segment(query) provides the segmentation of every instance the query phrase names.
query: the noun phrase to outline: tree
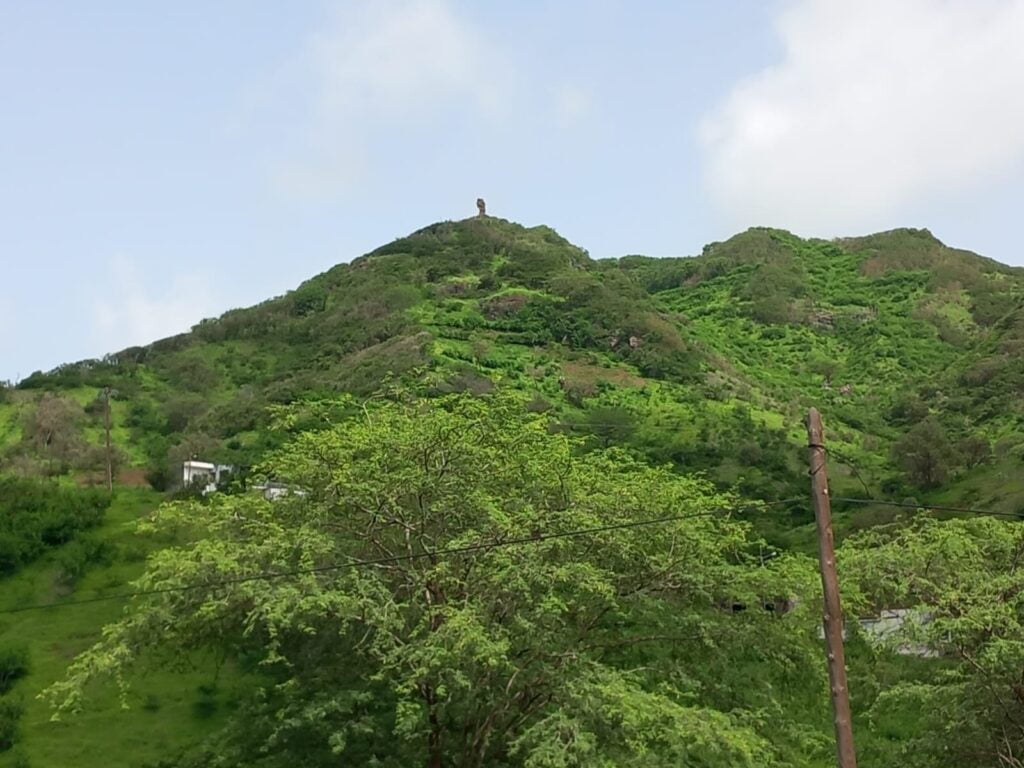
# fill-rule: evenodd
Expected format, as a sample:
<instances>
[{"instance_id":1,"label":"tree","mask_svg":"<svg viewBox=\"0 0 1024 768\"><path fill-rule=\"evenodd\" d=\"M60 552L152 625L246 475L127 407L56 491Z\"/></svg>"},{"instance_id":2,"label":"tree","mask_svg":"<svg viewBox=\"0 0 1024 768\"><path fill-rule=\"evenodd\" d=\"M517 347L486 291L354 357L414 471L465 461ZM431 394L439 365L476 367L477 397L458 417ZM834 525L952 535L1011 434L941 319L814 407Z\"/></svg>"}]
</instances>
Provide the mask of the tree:
<instances>
[{"instance_id":1,"label":"tree","mask_svg":"<svg viewBox=\"0 0 1024 768\"><path fill-rule=\"evenodd\" d=\"M171 432L182 432L189 428L201 415L209 409L208 401L201 396L193 393L185 393L169 397L164 403L162 407L166 422L166 429Z\"/></svg>"},{"instance_id":2,"label":"tree","mask_svg":"<svg viewBox=\"0 0 1024 768\"><path fill-rule=\"evenodd\" d=\"M944 483L955 457L954 452L941 426L934 419L927 419L917 424L893 445L893 458L904 470L910 482L923 489L934 488Z\"/></svg>"},{"instance_id":3,"label":"tree","mask_svg":"<svg viewBox=\"0 0 1024 768\"><path fill-rule=\"evenodd\" d=\"M808 370L812 373L822 376L825 382L830 384L840 367L838 361L832 357L822 354L815 354L808 363Z\"/></svg>"},{"instance_id":4,"label":"tree","mask_svg":"<svg viewBox=\"0 0 1024 768\"><path fill-rule=\"evenodd\" d=\"M323 311L326 306L328 297L327 290L321 282L308 281L291 294L291 314L299 317Z\"/></svg>"},{"instance_id":5,"label":"tree","mask_svg":"<svg viewBox=\"0 0 1024 768\"><path fill-rule=\"evenodd\" d=\"M992 452L990 443L988 439L982 435L976 434L963 438L958 444L958 450L963 459L967 468L973 468L990 461Z\"/></svg>"},{"instance_id":6,"label":"tree","mask_svg":"<svg viewBox=\"0 0 1024 768\"><path fill-rule=\"evenodd\" d=\"M80 434L80 427L84 417L84 411L73 399L45 392L41 397L35 407L26 416L23 423L23 442L38 456L46 459L50 471L59 473L65 471L69 465L79 459L86 446Z\"/></svg>"},{"instance_id":7,"label":"tree","mask_svg":"<svg viewBox=\"0 0 1024 768\"><path fill-rule=\"evenodd\" d=\"M85 444L78 456L76 463L77 468L88 473L79 480L92 484L106 484L106 474L108 453L104 445L90 444ZM112 446L109 456L112 476L115 480L126 461L125 453L116 446Z\"/></svg>"},{"instance_id":8,"label":"tree","mask_svg":"<svg viewBox=\"0 0 1024 768\"><path fill-rule=\"evenodd\" d=\"M915 394L900 396L891 406L885 416L886 420L891 424L899 426L907 426L917 424L928 416L929 410L927 405Z\"/></svg>"},{"instance_id":9,"label":"tree","mask_svg":"<svg viewBox=\"0 0 1024 768\"><path fill-rule=\"evenodd\" d=\"M192 546L158 552L137 587L158 590L209 583L212 587L163 592L138 601L46 694L61 711L76 709L93 679L125 676L133 660L151 650L175 653L203 646L228 646L259 657L267 683L209 748L196 757L196 765L284 765L473 766L759 766L779 764L784 747L809 749L807 723L825 710L825 686L807 654L817 654L812 568L798 555L761 563L747 525L713 510L732 503L704 481L641 465L618 450L581 453L579 439L549 431L547 420L508 396L450 396L428 402L372 402L354 418L298 435L260 469L305 490L272 503L247 495L217 497L199 511L184 503L163 507L155 526L204 526L204 536ZM779 597L802 596L795 611L781 615L762 610L731 611L732 605L756 606ZM788 685L812 705L811 715L777 698ZM604 529L572 537L559 534L592 527ZM287 578L259 579L259 573L295 573ZM660 524L629 527L642 519L662 517ZM295 424L287 409L280 426Z\"/></svg>"},{"instance_id":10,"label":"tree","mask_svg":"<svg viewBox=\"0 0 1024 768\"><path fill-rule=\"evenodd\" d=\"M883 722L893 710L919 713L919 732L902 743L900 755L889 755L891 764L937 768L952 765L974 768L1021 765L1020 756L1024 754L1024 616L1024 527L1017 522L984 518L941 521L921 517L896 532L875 530L852 537L838 553L844 584L844 600L851 611L874 612L878 608L897 607L914 609L918 620L907 622L891 640L894 645L913 643L929 648L948 659L933 674L886 690L873 705L872 717Z\"/></svg>"},{"instance_id":11,"label":"tree","mask_svg":"<svg viewBox=\"0 0 1024 768\"><path fill-rule=\"evenodd\" d=\"M750 317L763 324L780 324L789 322L794 318L793 300L806 293L805 276L798 264L788 258L778 263L764 263L759 265L752 274L748 283L741 292L741 296L751 302L747 311Z\"/></svg>"}]
</instances>

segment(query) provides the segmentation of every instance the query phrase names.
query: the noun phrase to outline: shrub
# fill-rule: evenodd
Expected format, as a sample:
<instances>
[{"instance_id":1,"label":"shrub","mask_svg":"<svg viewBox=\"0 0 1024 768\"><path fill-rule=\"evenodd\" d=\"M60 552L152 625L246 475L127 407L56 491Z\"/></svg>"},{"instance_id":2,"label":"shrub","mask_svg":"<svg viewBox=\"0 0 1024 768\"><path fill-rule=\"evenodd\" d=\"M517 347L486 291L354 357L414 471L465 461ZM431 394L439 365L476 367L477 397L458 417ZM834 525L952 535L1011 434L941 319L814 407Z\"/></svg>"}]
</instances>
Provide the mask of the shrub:
<instances>
[{"instance_id":1,"label":"shrub","mask_svg":"<svg viewBox=\"0 0 1024 768\"><path fill-rule=\"evenodd\" d=\"M928 406L920 398L913 395L904 395L894 402L884 417L891 425L906 426L917 424L928 416Z\"/></svg>"},{"instance_id":2,"label":"shrub","mask_svg":"<svg viewBox=\"0 0 1024 768\"><path fill-rule=\"evenodd\" d=\"M204 684L197 687L199 696L192 704L193 717L202 720L208 719L215 715L219 707L219 703L216 697L217 690L215 685L208 684Z\"/></svg>"},{"instance_id":3,"label":"shrub","mask_svg":"<svg viewBox=\"0 0 1024 768\"><path fill-rule=\"evenodd\" d=\"M72 541L61 549L57 557L60 581L69 586L74 585L84 574L89 567L95 564L109 564L112 556L112 545L108 542L104 541L93 536L85 536Z\"/></svg>"},{"instance_id":4,"label":"shrub","mask_svg":"<svg viewBox=\"0 0 1024 768\"><path fill-rule=\"evenodd\" d=\"M883 479L880 484L880 488L883 494L889 497L897 496L905 491L906 485L902 477L898 476L890 476Z\"/></svg>"},{"instance_id":5,"label":"shrub","mask_svg":"<svg viewBox=\"0 0 1024 768\"><path fill-rule=\"evenodd\" d=\"M0 753L12 748L17 741L18 735L18 722L23 712L23 706L20 701L8 697L0 698Z\"/></svg>"},{"instance_id":6,"label":"shrub","mask_svg":"<svg viewBox=\"0 0 1024 768\"><path fill-rule=\"evenodd\" d=\"M301 317L325 310L327 302L327 292L322 283L308 282L291 294L291 315Z\"/></svg>"},{"instance_id":7,"label":"shrub","mask_svg":"<svg viewBox=\"0 0 1024 768\"><path fill-rule=\"evenodd\" d=\"M892 451L894 460L902 466L910 482L918 488L927 489L936 487L945 482L955 458L955 454L941 425L934 420L926 419L918 424L896 442Z\"/></svg>"},{"instance_id":8,"label":"shrub","mask_svg":"<svg viewBox=\"0 0 1024 768\"><path fill-rule=\"evenodd\" d=\"M109 502L109 496L101 491L62 487L56 483L23 478L0 477L0 573L10 573L39 556L47 547L62 544L72 539L78 532L98 525L102 520Z\"/></svg>"},{"instance_id":9,"label":"shrub","mask_svg":"<svg viewBox=\"0 0 1024 768\"><path fill-rule=\"evenodd\" d=\"M0 695L8 693L16 681L26 675L29 669L28 649L20 645L0 647Z\"/></svg>"}]
</instances>

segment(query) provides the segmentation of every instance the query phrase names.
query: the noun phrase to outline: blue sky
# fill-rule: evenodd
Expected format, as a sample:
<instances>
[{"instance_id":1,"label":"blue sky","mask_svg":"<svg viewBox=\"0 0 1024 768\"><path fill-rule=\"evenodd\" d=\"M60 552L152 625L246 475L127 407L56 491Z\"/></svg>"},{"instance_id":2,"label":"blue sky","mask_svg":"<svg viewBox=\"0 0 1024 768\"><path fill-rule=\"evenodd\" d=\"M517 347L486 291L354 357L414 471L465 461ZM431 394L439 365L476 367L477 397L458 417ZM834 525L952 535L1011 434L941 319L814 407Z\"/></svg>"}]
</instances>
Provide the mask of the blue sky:
<instances>
[{"instance_id":1,"label":"blue sky","mask_svg":"<svg viewBox=\"0 0 1024 768\"><path fill-rule=\"evenodd\" d=\"M1024 265L1017 232L1024 188L1024 0L782 0L702 2L461 2L457 0L243 1L152 3L0 0L0 379L10 379L186 330L199 319L283 293L314 274L436 220L471 216L477 195L487 198L490 213L527 224L547 223L598 257L632 254L687 255L748 226L770 225L825 238L901 226L925 226L947 243Z\"/></svg>"}]
</instances>

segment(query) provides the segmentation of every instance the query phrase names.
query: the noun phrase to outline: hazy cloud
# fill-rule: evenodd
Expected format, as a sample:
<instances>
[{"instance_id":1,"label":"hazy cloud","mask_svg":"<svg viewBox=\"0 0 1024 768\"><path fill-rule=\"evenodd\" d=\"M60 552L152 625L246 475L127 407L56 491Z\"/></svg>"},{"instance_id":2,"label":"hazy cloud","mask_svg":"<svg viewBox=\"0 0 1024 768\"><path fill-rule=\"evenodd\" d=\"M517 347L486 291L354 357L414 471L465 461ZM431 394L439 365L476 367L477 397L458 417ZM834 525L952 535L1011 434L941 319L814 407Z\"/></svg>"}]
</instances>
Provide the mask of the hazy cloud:
<instances>
[{"instance_id":1,"label":"hazy cloud","mask_svg":"<svg viewBox=\"0 0 1024 768\"><path fill-rule=\"evenodd\" d=\"M510 71L496 48L475 25L457 15L444 0L378 0L343 5L325 30L312 37L302 55L302 76L312 80L307 131L299 158L287 164L278 178L293 192L317 194L353 184L372 166L374 145L384 135L399 136L407 147L433 120L447 113L460 114L464 120L495 119L502 113L502 100Z\"/></svg>"},{"instance_id":2,"label":"hazy cloud","mask_svg":"<svg viewBox=\"0 0 1024 768\"><path fill-rule=\"evenodd\" d=\"M152 341L186 331L201 319L215 314L222 303L216 300L209 286L211 277L192 273L193 266L183 261L179 274L174 274L176 265L168 266L168 273L159 290L153 291L143 279L142 274L134 262L125 258L115 258L108 265L108 279L101 297L94 300L92 306L92 327L95 346L109 352Z\"/></svg>"},{"instance_id":3,"label":"hazy cloud","mask_svg":"<svg viewBox=\"0 0 1024 768\"><path fill-rule=\"evenodd\" d=\"M323 108L341 118L348 117L355 106L367 109L376 116L397 115L431 107L441 100L453 98L466 99L479 108L495 107L497 97L489 86L488 49L480 31L456 16L448 4L439 0L406 0L357 5L340 12L332 29L312 39L311 50L323 79Z\"/></svg>"},{"instance_id":4,"label":"hazy cloud","mask_svg":"<svg viewBox=\"0 0 1024 768\"><path fill-rule=\"evenodd\" d=\"M783 50L782 61L739 83L701 126L707 190L730 224L775 224L822 236L865 230L890 220L893 213L915 202L964 194L1024 160L1024 0L864 0L857 2L798 0L785 6L776 23Z\"/></svg>"}]
</instances>

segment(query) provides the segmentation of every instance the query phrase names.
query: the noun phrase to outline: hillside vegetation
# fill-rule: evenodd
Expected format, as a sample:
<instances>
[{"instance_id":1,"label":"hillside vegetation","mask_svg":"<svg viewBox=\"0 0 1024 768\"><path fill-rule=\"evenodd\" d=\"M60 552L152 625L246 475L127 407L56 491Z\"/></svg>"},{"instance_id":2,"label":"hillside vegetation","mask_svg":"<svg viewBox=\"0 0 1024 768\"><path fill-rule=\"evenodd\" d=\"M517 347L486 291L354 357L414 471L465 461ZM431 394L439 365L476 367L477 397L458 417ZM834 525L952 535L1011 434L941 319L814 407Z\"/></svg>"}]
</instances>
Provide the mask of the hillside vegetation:
<instances>
[{"instance_id":1,"label":"hillside vegetation","mask_svg":"<svg viewBox=\"0 0 1024 768\"><path fill-rule=\"evenodd\" d=\"M1024 272L943 244L925 230L906 229L835 241L805 240L781 230L754 228L687 258L595 259L551 230L484 217L430 226L308 280L288 294L199 323L188 333L43 372L0 390L0 488L10 497L65 499L60 518L39 514L0 517L0 557L8 551L1 609L128 591L130 581L159 590L221 579L465 544L692 510L704 517L659 532L613 535L468 560L301 581L249 582L237 589L188 590L128 604L98 603L47 613L9 614L0 624L0 681L11 670L0 700L0 765L66 765L74 743L111 747L124 765L292 765L300 745L313 766L344 756L358 764L405 765L427 753L452 765L828 765L830 756L827 698L817 656L813 538L803 418L811 404L825 415L833 496L887 502L965 505L1024 516ZM895 606L928 606L937 621L917 640L935 647L952 641L969 664L899 657L852 633L849 657L863 764L939 766L959 746L945 726L957 721L982 747L959 756L962 765L982 766L1004 747L986 741L1016 715L1011 668L1021 660L1017 560L1020 544L1015 522L939 521L888 506L836 501L836 526L852 612ZM195 457L239 468L217 498L154 509L169 495L180 496L180 461ZM83 700L98 723L125 725L116 739L46 723L49 702L73 711ZM99 495L76 488L105 482L107 392L117 491L105 521ZM271 504L241 491L255 477L285 481L310 493ZM93 685L107 674L131 683L132 714L120 719L112 689ZM782 615L747 608L794 599L798 608ZM161 724L158 745L140 746L151 720Z\"/></svg>"},{"instance_id":2,"label":"hillside vegetation","mask_svg":"<svg viewBox=\"0 0 1024 768\"><path fill-rule=\"evenodd\" d=\"M268 406L347 392L366 398L390 382L405 381L427 394L512 388L531 394L533 406L599 445L624 445L656 463L668 462L682 471L705 471L717 484L768 499L803 493L802 415L811 403L823 410L837 460L834 480L845 493L899 499L911 496L976 503L1011 512L1024 507L1024 488L1017 476L1024 447L1024 273L970 253L947 248L924 230L901 230L832 242L801 239L779 230L751 229L692 258L594 260L546 227L525 228L494 217L436 224L313 278L284 296L203 322L185 334L31 376L6 393L0 409L0 442L8 469L25 473L95 472L102 465L100 388L112 387L113 438L120 467L143 467L155 488L173 485L175 463L195 455L248 468L274 445Z\"/></svg>"}]
</instances>

